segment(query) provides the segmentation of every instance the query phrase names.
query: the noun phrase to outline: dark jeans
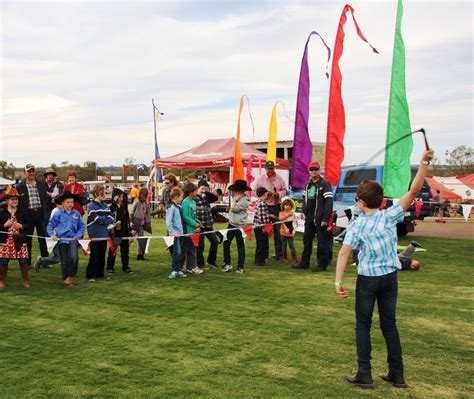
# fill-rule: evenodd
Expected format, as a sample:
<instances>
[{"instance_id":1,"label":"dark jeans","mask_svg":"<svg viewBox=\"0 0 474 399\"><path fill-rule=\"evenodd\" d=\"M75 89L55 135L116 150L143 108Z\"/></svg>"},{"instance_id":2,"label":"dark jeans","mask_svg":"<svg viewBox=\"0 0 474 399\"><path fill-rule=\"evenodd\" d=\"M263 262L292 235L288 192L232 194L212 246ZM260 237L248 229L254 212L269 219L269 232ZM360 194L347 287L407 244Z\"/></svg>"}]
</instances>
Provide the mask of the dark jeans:
<instances>
[{"instance_id":1,"label":"dark jeans","mask_svg":"<svg viewBox=\"0 0 474 399\"><path fill-rule=\"evenodd\" d=\"M238 268L243 269L245 261L245 246L244 239L239 228L235 230L229 230L227 234L227 240L223 242L224 256L224 263L230 265L231 263L231 255L230 248L232 240L236 237L238 256ZM229 223L228 228L230 229L237 228Z\"/></svg>"},{"instance_id":2,"label":"dark jeans","mask_svg":"<svg viewBox=\"0 0 474 399\"><path fill-rule=\"evenodd\" d=\"M61 263L62 275L63 280L69 277L75 277L77 273L78 267L78 244L76 243L65 244L65 243L58 244L59 250L59 254Z\"/></svg>"},{"instance_id":3,"label":"dark jeans","mask_svg":"<svg viewBox=\"0 0 474 399\"><path fill-rule=\"evenodd\" d=\"M204 259L205 237L210 242L210 246L207 260L207 264L216 265L217 251L219 243L218 239L215 233L209 233L207 234L201 234L200 236L199 245L197 249L197 264L199 267L204 266L205 262L204 263ZM201 233L208 231L213 231L210 227L201 229Z\"/></svg>"},{"instance_id":4,"label":"dark jeans","mask_svg":"<svg viewBox=\"0 0 474 399\"><path fill-rule=\"evenodd\" d=\"M276 259L281 259L283 256L282 246L280 236L280 229L281 225L279 224L273 224L273 238L274 242L275 254ZM277 216L277 221L279 215L280 209L280 205L276 205L274 206L268 206L268 210L269 214Z\"/></svg>"},{"instance_id":5,"label":"dark jeans","mask_svg":"<svg viewBox=\"0 0 474 399\"><path fill-rule=\"evenodd\" d=\"M175 238L174 243L172 247L172 271L175 272L180 272L183 267L185 259L185 255L183 245L183 241L184 237L179 237Z\"/></svg>"},{"instance_id":6,"label":"dark jeans","mask_svg":"<svg viewBox=\"0 0 474 399\"><path fill-rule=\"evenodd\" d=\"M358 370L362 372L371 372L371 340L370 333L373 311L375 302L377 302L381 329L386 342L387 352L387 362L391 371L403 373L402 350L398 330L396 324L396 308L398 284L397 279L397 271L386 275L370 277L366 276L358 275L356 286L356 303L355 307L356 319L356 339L358 362Z\"/></svg>"},{"instance_id":7,"label":"dark jeans","mask_svg":"<svg viewBox=\"0 0 474 399\"><path fill-rule=\"evenodd\" d=\"M90 248L89 261L86 270L86 278L99 278L104 277L105 260L105 256L107 247L107 241L103 240L104 241L90 241Z\"/></svg>"},{"instance_id":8,"label":"dark jeans","mask_svg":"<svg viewBox=\"0 0 474 399\"><path fill-rule=\"evenodd\" d=\"M48 266L59 263L60 261L60 256L59 247L57 244L53 249L53 256L41 257L39 260L39 264L42 266Z\"/></svg>"},{"instance_id":9,"label":"dark jeans","mask_svg":"<svg viewBox=\"0 0 474 399\"><path fill-rule=\"evenodd\" d=\"M43 219L43 214L41 211L37 212L31 210L27 210L27 215L29 223L29 228L24 230L24 234L31 235L33 234L35 228L38 236L47 237L46 227L46 223ZM41 238L38 238L39 245L41 257L48 257L48 252L45 239ZM28 265L31 265L31 257L32 241L32 237L26 237L27 246L28 250L28 259L27 261Z\"/></svg>"},{"instance_id":10,"label":"dark jeans","mask_svg":"<svg viewBox=\"0 0 474 399\"><path fill-rule=\"evenodd\" d=\"M326 269L332 258L332 233L328 232L326 227L322 227L319 225L315 225L313 219L308 218L305 222L305 229L303 239L303 243L304 247L300 264L305 266L309 266L311 257L314 237L316 234L318 243L317 252L317 266Z\"/></svg>"},{"instance_id":11,"label":"dark jeans","mask_svg":"<svg viewBox=\"0 0 474 399\"><path fill-rule=\"evenodd\" d=\"M190 237L188 236L184 236L186 237L182 237L182 242L181 240L183 255L186 260L186 266L188 270L194 269L196 266L196 248L193 243Z\"/></svg>"},{"instance_id":12,"label":"dark jeans","mask_svg":"<svg viewBox=\"0 0 474 399\"><path fill-rule=\"evenodd\" d=\"M296 256L296 249L294 244L294 240L293 236L281 236L282 249L283 255L286 259L288 255L287 248L291 249L290 250L290 254Z\"/></svg>"},{"instance_id":13,"label":"dark jeans","mask_svg":"<svg viewBox=\"0 0 474 399\"><path fill-rule=\"evenodd\" d=\"M12 259L0 258L0 269L4 270L8 270L8 265L10 260L14 260ZM20 267L24 267L28 266L27 259L18 259L18 264L19 262Z\"/></svg>"},{"instance_id":14,"label":"dark jeans","mask_svg":"<svg viewBox=\"0 0 474 399\"><path fill-rule=\"evenodd\" d=\"M124 240L120 237L116 237L113 241L114 249L115 247L117 251L120 245L120 252L122 267L123 272L129 268L129 240ZM116 252L114 257L113 251L109 248L107 259L107 270L113 271L115 266Z\"/></svg>"},{"instance_id":15,"label":"dark jeans","mask_svg":"<svg viewBox=\"0 0 474 399\"><path fill-rule=\"evenodd\" d=\"M254 229L256 241L255 264L257 265L261 265L265 264L265 262L269 255L269 239L268 234L264 232L262 227L257 227Z\"/></svg>"}]
</instances>

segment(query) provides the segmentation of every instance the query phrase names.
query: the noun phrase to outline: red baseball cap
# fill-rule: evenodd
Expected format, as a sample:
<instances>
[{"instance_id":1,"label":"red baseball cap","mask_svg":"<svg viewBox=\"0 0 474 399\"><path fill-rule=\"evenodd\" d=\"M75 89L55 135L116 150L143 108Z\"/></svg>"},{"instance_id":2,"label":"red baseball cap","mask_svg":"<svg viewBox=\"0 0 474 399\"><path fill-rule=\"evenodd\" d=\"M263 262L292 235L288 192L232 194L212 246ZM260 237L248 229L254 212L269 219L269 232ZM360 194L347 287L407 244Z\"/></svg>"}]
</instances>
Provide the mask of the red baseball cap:
<instances>
[{"instance_id":1,"label":"red baseball cap","mask_svg":"<svg viewBox=\"0 0 474 399\"><path fill-rule=\"evenodd\" d=\"M316 168L320 169L320 166L319 162L315 161L313 162L311 162L308 167L308 169L312 168Z\"/></svg>"}]
</instances>

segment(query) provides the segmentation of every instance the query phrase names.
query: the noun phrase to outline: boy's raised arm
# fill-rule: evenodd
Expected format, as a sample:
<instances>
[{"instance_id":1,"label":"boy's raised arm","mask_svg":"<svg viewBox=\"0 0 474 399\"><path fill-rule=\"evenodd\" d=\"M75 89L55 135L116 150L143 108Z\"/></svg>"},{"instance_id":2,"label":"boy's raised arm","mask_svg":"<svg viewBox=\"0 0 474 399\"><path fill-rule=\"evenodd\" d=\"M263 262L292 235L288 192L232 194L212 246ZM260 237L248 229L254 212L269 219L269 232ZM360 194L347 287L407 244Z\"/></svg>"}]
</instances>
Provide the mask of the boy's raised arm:
<instances>
[{"instance_id":1,"label":"boy's raised arm","mask_svg":"<svg viewBox=\"0 0 474 399\"><path fill-rule=\"evenodd\" d=\"M427 171L429 163L433 158L435 152L431 149L424 152L417 173L414 178L410 187L409 191L400 199L399 203L403 210L405 211L409 208L417 193L422 189L424 181Z\"/></svg>"}]
</instances>

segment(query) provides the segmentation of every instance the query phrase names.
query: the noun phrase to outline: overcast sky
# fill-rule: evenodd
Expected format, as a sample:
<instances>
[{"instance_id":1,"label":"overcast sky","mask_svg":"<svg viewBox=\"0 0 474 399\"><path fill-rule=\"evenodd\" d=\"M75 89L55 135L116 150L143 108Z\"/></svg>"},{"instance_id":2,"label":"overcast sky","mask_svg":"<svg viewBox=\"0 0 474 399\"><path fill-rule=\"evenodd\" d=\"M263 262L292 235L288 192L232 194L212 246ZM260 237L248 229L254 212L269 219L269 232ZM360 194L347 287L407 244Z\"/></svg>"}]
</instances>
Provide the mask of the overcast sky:
<instances>
[{"instance_id":1,"label":"overcast sky","mask_svg":"<svg viewBox=\"0 0 474 399\"><path fill-rule=\"evenodd\" d=\"M1 139L0 158L21 166L28 162L43 166L64 161L81 164L87 160L97 161L100 165L121 164L127 156L147 165L153 156L153 124L151 98L165 115L157 125L160 156L171 156L209 139L235 136L240 95L247 94L256 130L254 137L246 107L242 116L241 141L267 141L272 108L276 100L283 101L290 116L294 118L300 64L305 41L312 30L318 31L333 49L338 21L345 1L156 1L150 2L92 1L9 1L1 0ZM469 1L406 1L402 30L406 48L407 94L413 130L424 126L432 147L441 155L461 144L473 146L473 67L473 3ZM381 54L375 54L357 36L351 19L345 24L346 37L341 65L346 116L345 164L364 162L384 146L397 0L369 1L350 1L363 34ZM311 80L310 135L314 142L325 142L329 80L325 78L326 53L318 39L313 37L309 47L310 76ZM281 108L278 114L278 139L292 139L294 127ZM412 162L417 162L423 148L421 136L416 138Z\"/></svg>"}]
</instances>

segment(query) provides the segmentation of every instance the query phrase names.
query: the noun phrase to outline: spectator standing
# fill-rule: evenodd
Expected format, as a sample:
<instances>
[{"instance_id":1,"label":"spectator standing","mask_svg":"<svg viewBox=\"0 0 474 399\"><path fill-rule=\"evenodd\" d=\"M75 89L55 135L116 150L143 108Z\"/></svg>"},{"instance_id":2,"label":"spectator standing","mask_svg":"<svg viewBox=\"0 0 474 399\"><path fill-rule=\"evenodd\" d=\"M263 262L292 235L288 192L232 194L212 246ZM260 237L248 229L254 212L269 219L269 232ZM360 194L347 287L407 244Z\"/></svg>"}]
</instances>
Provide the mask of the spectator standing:
<instances>
[{"instance_id":1,"label":"spectator standing","mask_svg":"<svg viewBox=\"0 0 474 399\"><path fill-rule=\"evenodd\" d=\"M35 229L38 236L38 240L41 257L48 257L48 252L45 239L40 237L46 237L46 225L49 220L47 208L48 196L46 192L46 186L42 181L38 181L35 176L35 166L28 163L25 167L25 179L20 182L16 187L20 195L19 207L26 213L26 217L28 221L27 226L23 231L27 235L33 235ZM31 265L32 237L27 237L28 256L27 263L30 268Z\"/></svg>"},{"instance_id":2,"label":"spectator standing","mask_svg":"<svg viewBox=\"0 0 474 399\"><path fill-rule=\"evenodd\" d=\"M172 247L172 270L168 278L174 279L178 277L186 277L186 274L182 272L185 257L183 245L183 235L185 232L180 203L181 205L183 198L183 194L180 188L176 187L171 190L170 195L171 203L166 212L166 223L169 234L174 237L174 243Z\"/></svg>"},{"instance_id":3,"label":"spectator standing","mask_svg":"<svg viewBox=\"0 0 474 399\"><path fill-rule=\"evenodd\" d=\"M87 202L88 198L86 198L84 188L82 184L77 181L77 176L75 171L68 171L67 176L67 182L68 184L64 187L64 191L68 191L76 195L76 199L74 203L74 207L82 216L85 212L84 210L84 206Z\"/></svg>"},{"instance_id":4,"label":"spectator standing","mask_svg":"<svg viewBox=\"0 0 474 399\"><path fill-rule=\"evenodd\" d=\"M44 182L46 189L46 193L48 197L46 206L47 212L47 216L46 221L49 222L52 210L56 207L55 198L59 196L63 191L63 184L57 181L57 175L53 168L47 168L43 174Z\"/></svg>"},{"instance_id":5,"label":"spectator standing","mask_svg":"<svg viewBox=\"0 0 474 399\"><path fill-rule=\"evenodd\" d=\"M187 234L192 234L200 232L201 224L196 215L196 203L194 199L197 195L197 186L192 183L187 183L184 188L183 193L185 198L181 204L183 222ZM183 238L183 243L186 260L187 271L196 274L200 274L204 271L196 266L196 248L193 243L191 237L187 236Z\"/></svg>"},{"instance_id":6,"label":"spectator standing","mask_svg":"<svg viewBox=\"0 0 474 399\"><path fill-rule=\"evenodd\" d=\"M144 256L146 248L147 240L146 238L142 238L145 232L152 234L151 219L151 211L150 207L148 203L148 188L142 187L139 192L138 198L135 201L130 215L132 223L133 228L136 232L138 237L137 240L137 260L146 260Z\"/></svg>"},{"instance_id":7,"label":"spectator standing","mask_svg":"<svg viewBox=\"0 0 474 399\"><path fill-rule=\"evenodd\" d=\"M271 223L268 207L265 201L266 201L268 194L266 187L260 187L255 191L258 198L255 208L255 212L253 221L256 240L255 265L258 266L264 266L269 255L269 238L267 233L264 229L264 225Z\"/></svg>"},{"instance_id":8,"label":"spectator standing","mask_svg":"<svg viewBox=\"0 0 474 399\"><path fill-rule=\"evenodd\" d=\"M254 193L260 187L267 188L268 194L266 201L270 215L273 220L278 220L280 210L281 198L287 194L287 189L286 184L283 178L275 172L275 163L272 161L267 161L265 164L266 173L259 176L254 183ZM279 224L273 224L273 233L275 252L275 258L279 260L283 257L282 246L280 236L280 228Z\"/></svg>"}]
</instances>

